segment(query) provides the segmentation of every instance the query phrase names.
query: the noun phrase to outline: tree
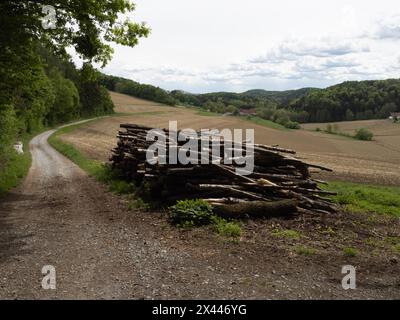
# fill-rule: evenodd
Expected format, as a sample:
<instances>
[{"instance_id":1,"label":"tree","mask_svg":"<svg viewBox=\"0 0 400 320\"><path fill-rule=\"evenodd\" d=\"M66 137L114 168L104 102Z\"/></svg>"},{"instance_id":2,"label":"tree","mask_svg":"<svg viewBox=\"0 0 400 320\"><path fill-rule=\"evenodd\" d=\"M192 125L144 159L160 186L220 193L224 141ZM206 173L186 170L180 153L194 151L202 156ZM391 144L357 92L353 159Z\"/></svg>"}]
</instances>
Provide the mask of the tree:
<instances>
[{"instance_id":1,"label":"tree","mask_svg":"<svg viewBox=\"0 0 400 320\"><path fill-rule=\"evenodd\" d=\"M354 117L354 113L349 109L347 109L346 112L346 121L353 121L355 116Z\"/></svg>"},{"instance_id":2,"label":"tree","mask_svg":"<svg viewBox=\"0 0 400 320\"><path fill-rule=\"evenodd\" d=\"M76 52L87 62L99 62L105 65L111 58L113 50L107 42L111 42L132 47L136 45L140 37L147 37L150 31L144 23L135 23L126 18L120 18L134 11L135 5L126 0L56 0L50 2L46 0L26 1L13 0L1 2L0 7L0 13L2 24L1 42L7 47L25 46L26 42L37 40L50 46L58 53L65 54L65 48L69 46L75 47ZM50 4L55 10L55 28L44 28L42 23L44 18L43 6Z\"/></svg>"},{"instance_id":3,"label":"tree","mask_svg":"<svg viewBox=\"0 0 400 320\"><path fill-rule=\"evenodd\" d=\"M17 135L26 132L32 132L43 125L46 120L52 123L66 121L80 114L100 114L113 112L113 104L106 89L99 84L97 78L87 78L86 69L80 72L73 66L66 52L65 47L73 47L87 65L95 62L104 65L111 59L112 53L110 42L133 47L137 44L139 39L148 36L150 29L143 23L132 22L127 17L136 7L127 0L27 0L0 1L0 20L2 30L0 36L0 159L3 159ZM56 10L54 29L46 26L43 19L46 14L43 10L47 4ZM80 110L79 100L83 101Z\"/></svg>"},{"instance_id":4,"label":"tree","mask_svg":"<svg viewBox=\"0 0 400 320\"><path fill-rule=\"evenodd\" d=\"M397 108L397 105L393 102L389 103L385 103L387 104L383 105L378 114L380 118L388 118L391 114L392 113L396 112Z\"/></svg>"},{"instance_id":5,"label":"tree","mask_svg":"<svg viewBox=\"0 0 400 320\"><path fill-rule=\"evenodd\" d=\"M80 101L79 94L78 90L75 85L71 80L63 78L58 72L53 74L51 79L54 92L55 98L54 102L47 116L47 122L50 124L55 124L72 120L77 118L80 114Z\"/></svg>"},{"instance_id":6,"label":"tree","mask_svg":"<svg viewBox=\"0 0 400 320\"><path fill-rule=\"evenodd\" d=\"M12 144L14 138L17 132L16 117L13 106L7 105L0 105L0 164L4 164L5 159L4 158L6 151Z\"/></svg>"}]
</instances>

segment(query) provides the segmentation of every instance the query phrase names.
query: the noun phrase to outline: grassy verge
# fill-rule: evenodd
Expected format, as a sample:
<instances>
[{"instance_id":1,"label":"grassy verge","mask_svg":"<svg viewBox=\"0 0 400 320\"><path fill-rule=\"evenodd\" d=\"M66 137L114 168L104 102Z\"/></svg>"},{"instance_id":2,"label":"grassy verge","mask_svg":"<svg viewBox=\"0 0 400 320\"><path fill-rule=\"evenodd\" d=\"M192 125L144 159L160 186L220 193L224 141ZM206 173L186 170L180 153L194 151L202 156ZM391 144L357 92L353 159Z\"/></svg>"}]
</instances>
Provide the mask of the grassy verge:
<instances>
[{"instance_id":1,"label":"grassy verge","mask_svg":"<svg viewBox=\"0 0 400 320\"><path fill-rule=\"evenodd\" d=\"M11 189L17 186L20 182L27 174L29 170L31 163L31 155L29 151L29 142L34 135L30 135L23 138L22 140L24 147L24 154L20 155L12 149L5 163L4 169L0 171L0 197L4 196L5 193Z\"/></svg>"},{"instance_id":2,"label":"grassy verge","mask_svg":"<svg viewBox=\"0 0 400 320\"><path fill-rule=\"evenodd\" d=\"M64 142L60 138L61 135L69 133L90 122L90 121L74 125L73 125L60 129L51 135L48 141L52 147L76 164L90 176L94 177L97 180L108 185L110 191L120 195L130 195L130 200L129 209L148 209L149 205L140 198L135 195L136 191L137 191L135 185L119 178L118 173L114 171L108 166L103 164L101 161L90 159L83 154L73 146ZM91 121L99 120L97 118ZM132 115L131 113L126 115Z\"/></svg>"},{"instance_id":3,"label":"grassy verge","mask_svg":"<svg viewBox=\"0 0 400 320\"><path fill-rule=\"evenodd\" d=\"M196 112L197 115L204 116L223 116L222 114L214 112L212 112L204 110L200 110Z\"/></svg>"},{"instance_id":4,"label":"grassy verge","mask_svg":"<svg viewBox=\"0 0 400 320\"><path fill-rule=\"evenodd\" d=\"M338 195L332 197L333 201L338 204L345 206L346 209L351 212L362 213L374 213L393 216L400 217L400 187L392 187L368 185L357 184L344 182L331 182L328 186L324 186L322 188L339 193Z\"/></svg>"},{"instance_id":5,"label":"grassy verge","mask_svg":"<svg viewBox=\"0 0 400 320\"><path fill-rule=\"evenodd\" d=\"M20 155L12 149L9 153L3 168L0 171L0 197L4 196L8 191L15 187L19 185L22 180L28 173L31 165L32 159L31 154L29 150L29 144L32 139L39 134L46 131L51 129L51 127L44 127L29 134L25 134L20 140L23 144L24 154ZM111 116L118 115L125 115L123 114L114 114Z\"/></svg>"},{"instance_id":6,"label":"grassy verge","mask_svg":"<svg viewBox=\"0 0 400 320\"><path fill-rule=\"evenodd\" d=\"M71 145L64 142L60 139L60 136L71 132L88 123L88 122L79 124L73 125L60 129L51 135L48 141L51 146L59 152L68 158L76 164L90 175L100 179L104 174L104 167L100 161L93 160L89 159Z\"/></svg>"},{"instance_id":7,"label":"grassy verge","mask_svg":"<svg viewBox=\"0 0 400 320\"><path fill-rule=\"evenodd\" d=\"M340 130L336 127L332 127L331 125L328 125L326 129L316 128L314 131L338 136L350 139L364 141L372 141L374 136L372 132L367 129L363 128L357 129L354 134L351 134L339 131Z\"/></svg>"},{"instance_id":8,"label":"grassy verge","mask_svg":"<svg viewBox=\"0 0 400 320\"><path fill-rule=\"evenodd\" d=\"M258 125L274 129L279 130L286 131L291 130L281 125L270 120L263 119L259 117L255 116L239 116L239 118L249 121Z\"/></svg>"},{"instance_id":9,"label":"grassy verge","mask_svg":"<svg viewBox=\"0 0 400 320\"><path fill-rule=\"evenodd\" d=\"M30 168L32 159L31 154L29 150L29 144L33 137L49 129L50 128L42 128L42 129L29 134L25 134L20 140L23 144L23 148L24 154L18 154L13 148L10 152L4 164L4 168L0 172L0 197L4 196L8 191L15 187L19 185L23 178L27 175Z\"/></svg>"}]
</instances>

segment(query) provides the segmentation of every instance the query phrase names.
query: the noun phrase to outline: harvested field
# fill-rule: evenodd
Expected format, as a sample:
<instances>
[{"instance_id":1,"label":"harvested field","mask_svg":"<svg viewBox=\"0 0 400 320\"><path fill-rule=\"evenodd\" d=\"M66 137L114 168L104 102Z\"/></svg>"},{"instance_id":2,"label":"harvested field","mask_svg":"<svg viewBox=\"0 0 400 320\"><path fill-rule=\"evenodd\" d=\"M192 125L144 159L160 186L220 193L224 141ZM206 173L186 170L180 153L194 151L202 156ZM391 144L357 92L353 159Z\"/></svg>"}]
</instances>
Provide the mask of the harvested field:
<instances>
[{"instance_id":1,"label":"harvested field","mask_svg":"<svg viewBox=\"0 0 400 320\"><path fill-rule=\"evenodd\" d=\"M167 127L169 120L177 120L180 128L191 128L195 129L208 128L236 128L240 129L255 128L255 143L266 144L278 144L282 147L297 150L300 157L314 163L323 165L333 169L334 173L324 173L322 178L343 180L357 182L393 185L400 185L400 146L396 142L400 140L400 125L394 124L387 120L360 121L340 123L339 130L349 133L360 127L369 128L375 135L375 141L369 142L358 141L339 136L312 131L316 127L325 128L327 124L308 124L303 126L305 130L287 131L278 130L258 125L235 117L213 116L203 116L198 114L196 110L179 107L170 107L116 93L110 93L116 106L116 112L127 113L132 113L132 115L117 116L96 121L88 124L64 136L64 140L72 144L91 158L100 160L107 161L116 142L116 137L121 123L133 123L162 128Z\"/></svg>"}]
</instances>

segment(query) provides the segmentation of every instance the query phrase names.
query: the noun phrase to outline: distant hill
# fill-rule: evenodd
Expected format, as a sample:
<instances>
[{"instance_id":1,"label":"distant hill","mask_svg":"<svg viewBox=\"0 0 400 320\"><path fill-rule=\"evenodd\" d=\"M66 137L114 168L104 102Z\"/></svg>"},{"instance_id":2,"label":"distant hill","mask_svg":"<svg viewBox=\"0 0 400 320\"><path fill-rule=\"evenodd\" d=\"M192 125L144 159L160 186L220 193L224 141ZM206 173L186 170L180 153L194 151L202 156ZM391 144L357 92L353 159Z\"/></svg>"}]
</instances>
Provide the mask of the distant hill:
<instances>
[{"instance_id":1,"label":"distant hill","mask_svg":"<svg viewBox=\"0 0 400 320\"><path fill-rule=\"evenodd\" d=\"M202 94L193 94L179 90L175 90L170 92L157 87L114 76L102 75L100 82L110 90L170 105L178 104L202 108L213 112L239 114L241 109L256 109L258 116L284 125L295 126L292 122L324 122L360 120L386 118L393 112L400 112L400 80L396 79L369 81L356 81L346 82L323 89L311 88L304 88L296 90L278 91L269 91L261 89L250 90L242 93L224 92L218 92Z\"/></svg>"},{"instance_id":2,"label":"distant hill","mask_svg":"<svg viewBox=\"0 0 400 320\"><path fill-rule=\"evenodd\" d=\"M301 98L307 95L310 91L315 90L321 90L316 88L303 88L297 90L275 91L269 91L261 89L256 89L247 91L242 93L243 96L247 96L255 98L271 99L280 104L287 105L291 101L295 99Z\"/></svg>"},{"instance_id":3,"label":"distant hill","mask_svg":"<svg viewBox=\"0 0 400 320\"><path fill-rule=\"evenodd\" d=\"M288 107L291 110L302 113L307 116L304 121L311 122L321 122L361 120L387 118L393 112L400 111L400 79L389 79L387 80L357 81L350 81L335 85L322 90L312 90L306 95L298 99L291 101Z\"/></svg>"}]
</instances>

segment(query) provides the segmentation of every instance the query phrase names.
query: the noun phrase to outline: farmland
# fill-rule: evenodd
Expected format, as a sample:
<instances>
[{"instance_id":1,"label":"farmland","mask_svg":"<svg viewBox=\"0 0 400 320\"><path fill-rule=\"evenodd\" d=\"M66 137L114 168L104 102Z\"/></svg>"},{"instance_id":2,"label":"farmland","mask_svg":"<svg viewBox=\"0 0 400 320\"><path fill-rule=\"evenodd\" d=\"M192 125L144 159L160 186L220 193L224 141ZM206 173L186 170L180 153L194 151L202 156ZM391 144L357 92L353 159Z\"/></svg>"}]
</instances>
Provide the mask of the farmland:
<instances>
[{"instance_id":1,"label":"farmland","mask_svg":"<svg viewBox=\"0 0 400 320\"><path fill-rule=\"evenodd\" d=\"M117 93L110 93L116 107L116 111L122 115L94 121L67 134L62 137L64 141L72 144L90 158L103 161L107 161L110 155L110 150L116 145L116 137L120 123L135 123L155 127L168 127L168 120L177 120L179 128L191 128L195 129L208 128L236 128L240 129L255 128L255 143L270 144L278 144L282 147L296 149L300 157L310 162L323 165L332 168L334 173L324 173L322 178L330 180L341 180L362 183L400 185L400 147L397 142L400 138L400 125L387 120L370 120L338 123L339 129L345 133L353 133L355 129L364 127L374 132L374 141L359 141L336 135L332 135L314 131L317 127L323 129L327 124L305 124L302 130L281 130L247 121L238 117L211 115L203 115L196 110L180 107L171 107Z\"/></svg>"}]
</instances>

